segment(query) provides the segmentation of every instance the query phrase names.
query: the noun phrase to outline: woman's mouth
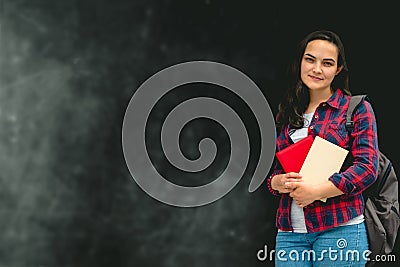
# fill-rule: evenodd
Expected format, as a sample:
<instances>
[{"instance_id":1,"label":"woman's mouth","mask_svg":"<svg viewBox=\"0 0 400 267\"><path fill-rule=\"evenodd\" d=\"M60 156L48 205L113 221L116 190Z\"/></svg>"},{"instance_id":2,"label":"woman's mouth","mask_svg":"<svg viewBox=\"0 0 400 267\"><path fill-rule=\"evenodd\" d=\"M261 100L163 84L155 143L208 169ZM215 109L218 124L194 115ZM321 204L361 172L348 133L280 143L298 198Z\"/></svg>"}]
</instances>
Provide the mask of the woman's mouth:
<instances>
[{"instance_id":1,"label":"woman's mouth","mask_svg":"<svg viewBox=\"0 0 400 267\"><path fill-rule=\"evenodd\" d=\"M323 79L318 77L311 75L308 76L313 80L318 81L322 80Z\"/></svg>"}]
</instances>

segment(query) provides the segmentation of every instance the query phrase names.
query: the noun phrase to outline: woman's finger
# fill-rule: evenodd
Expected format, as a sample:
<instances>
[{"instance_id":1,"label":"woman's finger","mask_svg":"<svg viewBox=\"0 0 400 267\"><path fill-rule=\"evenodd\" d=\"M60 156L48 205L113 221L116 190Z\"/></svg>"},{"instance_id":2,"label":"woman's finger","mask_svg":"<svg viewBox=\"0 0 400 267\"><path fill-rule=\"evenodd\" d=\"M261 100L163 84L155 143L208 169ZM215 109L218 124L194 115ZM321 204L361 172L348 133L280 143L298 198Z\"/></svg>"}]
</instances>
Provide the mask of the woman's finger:
<instances>
[{"instance_id":1,"label":"woman's finger","mask_svg":"<svg viewBox=\"0 0 400 267\"><path fill-rule=\"evenodd\" d=\"M305 181L299 178L295 179L297 178L289 178L284 181L286 182L292 182L296 183L300 182L304 182Z\"/></svg>"},{"instance_id":2,"label":"woman's finger","mask_svg":"<svg viewBox=\"0 0 400 267\"><path fill-rule=\"evenodd\" d=\"M296 182L285 182L284 185L285 189L291 189L293 190L297 188L298 184L297 180Z\"/></svg>"},{"instance_id":3,"label":"woman's finger","mask_svg":"<svg viewBox=\"0 0 400 267\"><path fill-rule=\"evenodd\" d=\"M290 173L286 173L285 177L288 178L301 178L302 176L298 173L292 172L288 172Z\"/></svg>"}]
</instances>

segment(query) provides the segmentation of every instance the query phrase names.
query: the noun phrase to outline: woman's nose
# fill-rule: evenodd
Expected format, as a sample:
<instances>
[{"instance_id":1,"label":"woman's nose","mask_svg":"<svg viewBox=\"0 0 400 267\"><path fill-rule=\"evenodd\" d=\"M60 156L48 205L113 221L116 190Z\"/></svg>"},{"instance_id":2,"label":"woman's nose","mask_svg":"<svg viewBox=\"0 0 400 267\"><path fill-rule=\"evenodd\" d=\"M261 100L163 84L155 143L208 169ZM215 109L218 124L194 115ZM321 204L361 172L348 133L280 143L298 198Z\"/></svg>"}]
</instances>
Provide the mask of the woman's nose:
<instances>
[{"instance_id":1,"label":"woman's nose","mask_svg":"<svg viewBox=\"0 0 400 267\"><path fill-rule=\"evenodd\" d=\"M321 71L321 67L320 63L316 62L314 65L313 71L317 73L320 73Z\"/></svg>"}]
</instances>

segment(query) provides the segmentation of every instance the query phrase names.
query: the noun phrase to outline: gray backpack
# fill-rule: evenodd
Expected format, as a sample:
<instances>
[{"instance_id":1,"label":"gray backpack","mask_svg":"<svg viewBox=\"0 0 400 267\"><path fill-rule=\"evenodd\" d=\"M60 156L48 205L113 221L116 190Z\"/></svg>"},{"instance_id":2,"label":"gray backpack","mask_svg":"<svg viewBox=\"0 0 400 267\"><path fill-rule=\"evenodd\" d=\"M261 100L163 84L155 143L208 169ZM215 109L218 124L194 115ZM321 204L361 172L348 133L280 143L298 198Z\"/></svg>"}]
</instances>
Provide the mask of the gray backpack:
<instances>
[{"instance_id":1,"label":"gray backpack","mask_svg":"<svg viewBox=\"0 0 400 267\"><path fill-rule=\"evenodd\" d=\"M363 192L365 203L365 210L364 214L366 225L371 254L369 256L370 260L367 265L372 267L376 255L385 255L390 254L393 250L398 232L400 223L399 206L398 179L391 161L380 151L379 154L379 161L378 176L376 182ZM346 119L346 127L350 135L354 125L352 118L353 113L358 104L364 100L368 100L367 95L357 95L351 97Z\"/></svg>"}]
</instances>

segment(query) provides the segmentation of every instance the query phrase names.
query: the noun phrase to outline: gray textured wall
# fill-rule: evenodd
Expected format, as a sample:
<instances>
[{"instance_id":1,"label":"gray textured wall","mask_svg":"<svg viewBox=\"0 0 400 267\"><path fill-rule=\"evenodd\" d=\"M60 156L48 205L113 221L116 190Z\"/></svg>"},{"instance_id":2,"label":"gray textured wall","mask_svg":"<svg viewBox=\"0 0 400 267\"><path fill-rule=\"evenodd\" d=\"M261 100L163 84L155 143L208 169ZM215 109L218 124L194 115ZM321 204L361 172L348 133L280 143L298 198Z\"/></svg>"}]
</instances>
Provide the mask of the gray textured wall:
<instances>
[{"instance_id":1,"label":"gray textured wall","mask_svg":"<svg viewBox=\"0 0 400 267\"><path fill-rule=\"evenodd\" d=\"M289 50L305 33L320 27L335 29L343 36L353 77L352 86L371 95L378 110L377 115L380 122L381 145L398 164L399 157L391 139L396 137L389 119L395 117L387 112L395 110L395 100L379 95L384 92L395 92L397 61L392 61L391 40L395 23L389 7L362 6L350 11L341 6L325 9L290 7L283 3L204 1L157 1L135 0L99 1L1 0L0 27L0 137L0 266L10 267L39 266L265 266L273 263L257 261L256 252L266 244L273 248L275 231L274 220L276 201L264 187L249 195L247 189L256 156L252 156L248 171L237 187L219 201L200 208L176 208L162 204L146 195L135 183L127 169L121 148L121 127L126 106L138 86L152 74L170 65L189 60L214 60L234 66L249 75L262 89L274 110L282 93L284 72ZM213 95L213 86L193 87L190 92L205 91ZM196 180L208 179L219 172L220 168L216 167ZM224 134L214 125L210 132L220 139ZM169 100L177 101L183 94L175 93ZM193 125L199 134L205 129L200 125ZM154 132L158 123L155 115ZM238 104L238 110L247 111ZM360 18L352 17L357 12ZM222 153L225 144L221 141Z\"/></svg>"}]
</instances>

